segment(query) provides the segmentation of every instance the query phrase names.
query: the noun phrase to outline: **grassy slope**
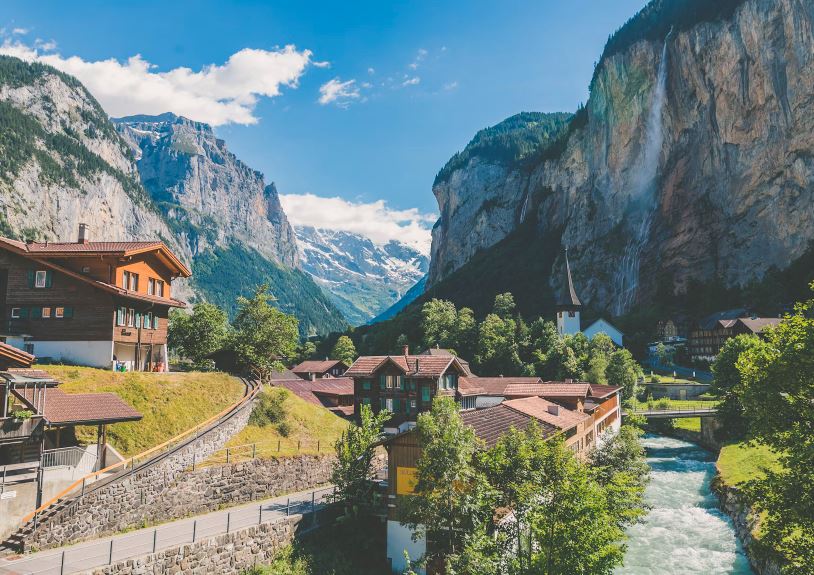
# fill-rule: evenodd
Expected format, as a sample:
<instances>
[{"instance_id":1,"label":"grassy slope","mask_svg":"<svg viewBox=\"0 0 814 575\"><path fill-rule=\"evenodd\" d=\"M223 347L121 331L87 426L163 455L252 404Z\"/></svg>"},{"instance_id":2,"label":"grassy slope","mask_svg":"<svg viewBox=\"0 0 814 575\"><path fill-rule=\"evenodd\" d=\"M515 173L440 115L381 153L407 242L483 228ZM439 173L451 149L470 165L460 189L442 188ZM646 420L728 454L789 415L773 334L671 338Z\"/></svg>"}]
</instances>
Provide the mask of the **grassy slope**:
<instances>
[{"instance_id":1,"label":"grassy slope","mask_svg":"<svg viewBox=\"0 0 814 575\"><path fill-rule=\"evenodd\" d=\"M722 480L726 485L733 486L744 483L750 480L763 478L766 470L779 470L778 454L764 445L743 442L727 445L721 449L717 463L717 467Z\"/></svg>"},{"instance_id":2,"label":"grassy slope","mask_svg":"<svg viewBox=\"0 0 814 575\"><path fill-rule=\"evenodd\" d=\"M58 380L64 383L59 388L68 393L99 392L114 392L144 415L143 419L137 422L114 424L108 427L108 441L125 456L133 455L159 444L215 415L241 397L245 389L242 383L234 377L221 373L202 373L198 372L163 374L138 372L120 373L92 368L61 366L42 366ZM96 429L89 427L79 427L77 433L80 439L91 442L95 441Z\"/></svg>"},{"instance_id":3,"label":"grassy slope","mask_svg":"<svg viewBox=\"0 0 814 575\"><path fill-rule=\"evenodd\" d=\"M281 436L274 424L261 427L250 424L228 442L226 447L233 447L257 444L257 456L267 458L279 456L290 456L299 453L317 453L317 442L319 442L319 453L334 453L333 445L349 423L324 408L307 402L293 394L289 393L283 403L287 421L291 427L288 437ZM231 456L236 460L251 457L252 449L247 447L233 451ZM225 461L226 456L225 452L219 452L209 460L209 463L219 463ZM280 444L280 451L278 451L278 440ZM298 452L298 440L301 446Z\"/></svg>"}]
</instances>

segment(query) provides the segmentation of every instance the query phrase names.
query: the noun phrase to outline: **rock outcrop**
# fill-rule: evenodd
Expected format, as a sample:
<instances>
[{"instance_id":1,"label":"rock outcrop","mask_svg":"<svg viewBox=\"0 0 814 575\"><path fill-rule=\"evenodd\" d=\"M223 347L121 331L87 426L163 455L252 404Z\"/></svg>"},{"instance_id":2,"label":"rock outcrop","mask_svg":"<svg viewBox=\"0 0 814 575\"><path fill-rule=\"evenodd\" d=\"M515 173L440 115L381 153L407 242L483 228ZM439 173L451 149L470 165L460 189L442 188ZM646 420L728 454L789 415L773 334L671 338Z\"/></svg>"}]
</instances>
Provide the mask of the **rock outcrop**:
<instances>
[{"instance_id":1,"label":"rock outcrop","mask_svg":"<svg viewBox=\"0 0 814 575\"><path fill-rule=\"evenodd\" d=\"M593 307L620 313L655 292L657 278L670 278L674 290L681 293L692 280L740 285L760 277L773 266L782 269L804 253L814 236L814 187L814 3L791 0L745 0L725 18L699 22L654 39L643 39L601 60L593 80L590 99L554 150L533 164L496 162L476 155L433 185L441 216L434 229L429 283L430 287L466 264L473 256L511 234L523 219L532 219L540 235L555 233L562 239L551 251L566 245L581 299ZM664 102L657 102L659 69L664 62L665 81ZM632 270L633 283L625 286L624 270ZM648 154L648 146L657 143L656 154ZM558 274L553 273L550 282L555 289Z\"/></svg>"}]
</instances>

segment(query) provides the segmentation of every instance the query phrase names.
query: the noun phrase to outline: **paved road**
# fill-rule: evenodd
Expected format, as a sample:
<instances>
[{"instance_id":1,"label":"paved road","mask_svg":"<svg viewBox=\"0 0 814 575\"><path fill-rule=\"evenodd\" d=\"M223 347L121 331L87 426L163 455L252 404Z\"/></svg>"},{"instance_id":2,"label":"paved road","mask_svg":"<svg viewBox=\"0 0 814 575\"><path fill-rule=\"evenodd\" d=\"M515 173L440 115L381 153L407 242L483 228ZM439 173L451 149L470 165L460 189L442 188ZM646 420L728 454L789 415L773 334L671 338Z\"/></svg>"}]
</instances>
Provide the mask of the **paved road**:
<instances>
[{"instance_id":1,"label":"paved road","mask_svg":"<svg viewBox=\"0 0 814 575\"><path fill-rule=\"evenodd\" d=\"M295 514L310 511L312 504L317 508L325 504L326 497L333 491L331 487L297 493L222 510L157 526L65 547L22 556L12 560L0 558L0 575L63 575L91 569L167 548L196 541L258 524L276 521L288 514Z\"/></svg>"}]
</instances>

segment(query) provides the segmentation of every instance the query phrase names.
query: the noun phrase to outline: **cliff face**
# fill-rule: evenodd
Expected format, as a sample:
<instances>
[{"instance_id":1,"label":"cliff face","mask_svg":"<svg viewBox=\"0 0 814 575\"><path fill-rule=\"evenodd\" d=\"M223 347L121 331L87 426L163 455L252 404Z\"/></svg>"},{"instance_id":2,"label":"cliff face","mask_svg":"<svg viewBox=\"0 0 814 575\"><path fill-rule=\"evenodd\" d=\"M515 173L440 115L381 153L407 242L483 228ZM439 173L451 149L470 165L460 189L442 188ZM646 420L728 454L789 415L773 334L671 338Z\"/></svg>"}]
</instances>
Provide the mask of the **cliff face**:
<instances>
[{"instance_id":1,"label":"cliff face","mask_svg":"<svg viewBox=\"0 0 814 575\"><path fill-rule=\"evenodd\" d=\"M283 210L274 183L266 185L262 174L248 167L228 150L224 141L217 138L209 125L168 114L158 116L137 116L115 120L118 130L132 146L142 183L152 197L178 225L194 255L235 240L256 250L269 259L288 267L295 267L298 263L296 238Z\"/></svg>"},{"instance_id":2,"label":"cliff face","mask_svg":"<svg viewBox=\"0 0 814 575\"><path fill-rule=\"evenodd\" d=\"M663 41L642 40L604 59L596 73L586 109L561 151L532 165L489 162L476 156L433 187L442 215L433 232L430 286L461 267L478 251L487 249L514 231L523 219L532 219L540 235L560 235L561 242L549 248L553 251L566 244L580 298L594 307L620 313L655 292L657 278L670 278L674 290L683 291L691 279L737 285L762 276L772 265L782 269L803 253L814 234L810 221L814 210L814 49L814 4L792 0L747 0L726 19L701 23L667 35ZM559 274L551 274L554 289Z\"/></svg>"}]
</instances>

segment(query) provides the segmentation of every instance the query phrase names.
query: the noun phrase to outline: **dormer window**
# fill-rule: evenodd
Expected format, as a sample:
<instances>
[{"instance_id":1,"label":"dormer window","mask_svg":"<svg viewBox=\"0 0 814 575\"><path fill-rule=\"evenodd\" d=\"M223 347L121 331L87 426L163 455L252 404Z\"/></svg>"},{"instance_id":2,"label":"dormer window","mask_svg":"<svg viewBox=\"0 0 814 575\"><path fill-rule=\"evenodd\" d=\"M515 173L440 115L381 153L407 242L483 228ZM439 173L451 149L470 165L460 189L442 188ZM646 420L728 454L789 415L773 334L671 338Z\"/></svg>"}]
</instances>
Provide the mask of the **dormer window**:
<instances>
[{"instance_id":1,"label":"dormer window","mask_svg":"<svg viewBox=\"0 0 814 575\"><path fill-rule=\"evenodd\" d=\"M45 270L37 270L35 276L34 287L39 288L43 288L47 287L49 273Z\"/></svg>"},{"instance_id":2,"label":"dormer window","mask_svg":"<svg viewBox=\"0 0 814 575\"><path fill-rule=\"evenodd\" d=\"M139 278L138 274L124 270L122 280L122 287L130 291L138 291L138 282Z\"/></svg>"}]
</instances>

